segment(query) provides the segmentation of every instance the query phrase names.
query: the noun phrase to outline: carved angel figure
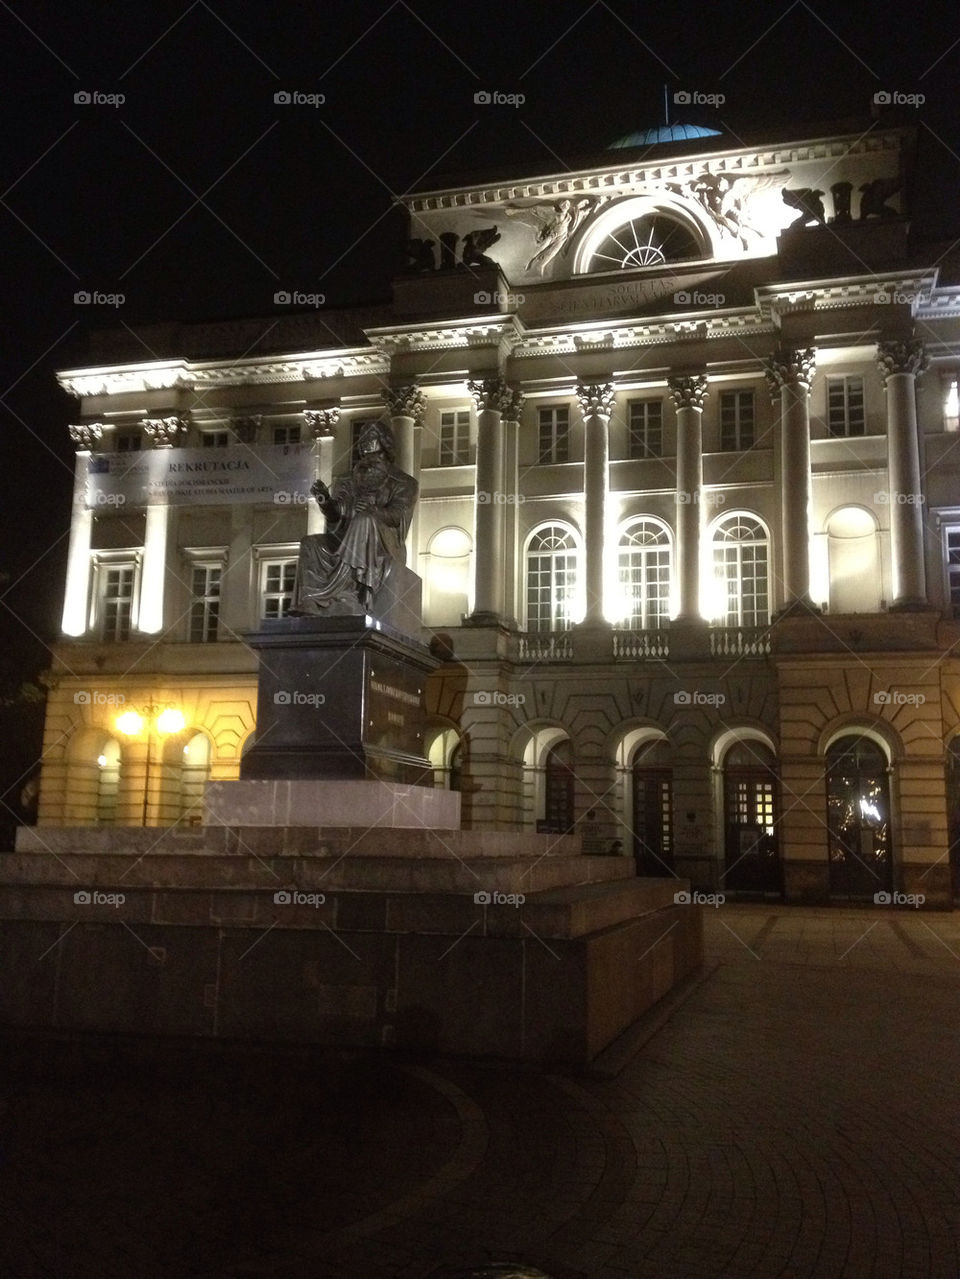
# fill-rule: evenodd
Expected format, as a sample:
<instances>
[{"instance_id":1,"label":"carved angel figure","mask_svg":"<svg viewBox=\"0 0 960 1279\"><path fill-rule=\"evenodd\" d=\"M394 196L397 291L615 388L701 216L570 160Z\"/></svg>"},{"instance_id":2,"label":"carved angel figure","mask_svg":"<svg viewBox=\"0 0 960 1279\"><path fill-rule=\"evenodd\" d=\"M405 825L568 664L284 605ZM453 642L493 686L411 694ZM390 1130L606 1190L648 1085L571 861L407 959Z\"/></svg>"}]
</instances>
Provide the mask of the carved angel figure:
<instances>
[{"instance_id":1,"label":"carved angel figure","mask_svg":"<svg viewBox=\"0 0 960 1279\"><path fill-rule=\"evenodd\" d=\"M507 205L505 209L506 215L517 217L537 229L536 243L540 246L527 263L525 270L530 271L536 268L542 276L546 268L562 251L566 251L576 230L587 216L602 204L607 197L585 197L575 201L567 197L549 206L521 206Z\"/></svg>"}]
</instances>

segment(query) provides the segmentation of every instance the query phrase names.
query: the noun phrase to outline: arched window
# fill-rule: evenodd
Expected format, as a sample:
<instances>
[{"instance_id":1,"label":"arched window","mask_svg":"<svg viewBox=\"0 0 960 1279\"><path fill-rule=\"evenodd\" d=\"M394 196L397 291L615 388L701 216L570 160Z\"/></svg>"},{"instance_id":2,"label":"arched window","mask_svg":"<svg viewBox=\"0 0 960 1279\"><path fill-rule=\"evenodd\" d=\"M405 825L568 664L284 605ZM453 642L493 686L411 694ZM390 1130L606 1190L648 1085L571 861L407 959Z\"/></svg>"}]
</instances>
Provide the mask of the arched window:
<instances>
[{"instance_id":1,"label":"arched window","mask_svg":"<svg viewBox=\"0 0 960 1279\"><path fill-rule=\"evenodd\" d=\"M864 508L851 506L834 511L827 524L830 584L829 591L829 606L832 613L879 612L882 590L879 545L876 519Z\"/></svg>"},{"instance_id":2,"label":"arched window","mask_svg":"<svg viewBox=\"0 0 960 1279\"><path fill-rule=\"evenodd\" d=\"M424 619L428 626L460 626L464 614L469 613L469 601L471 578L472 537L463 529L452 525L439 530L431 537L424 557Z\"/></svg>"},{"instance_id":3,"label":"arched window","mask_svg":"<svg viewBox=\"0 0 960 1279\"><path fill-rule=\"evenodd\" d=\"M572 532L561 525L552 525L541 529L533 535L528 546L526 561L526 585L527 629L532 632L546 632L569 629L575 619L577 582L577 548Z\"/></svg>"},{"instance_id":4,"label":"arched window","mask_svg":"<svg viewBox=\"0 0 960 1279\"><path fill-rule=\"evenodd\" d=\"M869 900L878 892L890 892L892 888L892 871L889 785L887 759L879 745L865 735L850 734L840 738L827 750L826 761L827 817L829 836L830 897Z\"/></svg>"},{"instance_id":5,"label":"arched window","mask_svg":"<svg viewBox=\"0 0 960 1279\"><path fill-rule=\"evenodd\" d=\"M569 740L565 740L550 749L545 759L544 818L538 824L538 831L550 833L567 833L574 828L574 776L572 750Z\"/></svg>"},{"instance_id":6,"label":"arched window","mask_svg":"<svg viewBox=\"0 0 960 1279\"><path fill-rule=\"evenodd\" d=\"M653 520L644 519L632 524L621 534L618 557L620 600L624 613L619 620L620 624L631 629L657 629L670 618L671 548L669 535L665 528Z\"/></svg>"},{"instance_id":7,"label":"arched window","mask_svg":"<svg viewBox=\"0 0 960 1279\"><path fill-rule=\"evenodd\" d=\"M634 218L610 231L594 250L589 263L589 271L594 272L657 266L669 262L699 259L704 256L704 249L694 232L678 219L657 211L652 211Z\"/></svg>"},{"instance_id":8,"label":"arched window","mask_svg":"<svg viewBox=\"0 0 960 1279\"><path fill-rule=\"evenodd\" d=\"M713 538L713 560L715 597L711 611L714 620L723 625L737 627L754 627L767 625L769 621L769 580L768 571L769 549L766 531L757 519L742 514L729 516L716 526Z\"/></svg>"},{"instance_id":9,"label":"arched window","mask_svg":"<svg viewBox=\"0 0 960 1279\"><path fill-rule=\"evenodd\" d=\"M778 840L779 802L776 762L773 752L765 745L756 741L743 741L730 746L723 760L725 851L724 888L745 893L782 894L782 884Z\"/></svg>"}]
</instances>

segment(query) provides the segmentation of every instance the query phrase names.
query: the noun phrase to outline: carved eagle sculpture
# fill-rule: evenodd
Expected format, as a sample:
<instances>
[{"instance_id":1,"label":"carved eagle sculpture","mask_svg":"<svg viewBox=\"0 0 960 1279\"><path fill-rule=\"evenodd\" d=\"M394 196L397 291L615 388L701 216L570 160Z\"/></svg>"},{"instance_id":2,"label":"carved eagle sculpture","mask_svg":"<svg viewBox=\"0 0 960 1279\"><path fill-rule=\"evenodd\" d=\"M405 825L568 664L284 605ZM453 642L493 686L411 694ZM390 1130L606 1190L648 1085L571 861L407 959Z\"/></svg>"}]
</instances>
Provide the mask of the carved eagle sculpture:
<instances>
[{"instance_id":1,"label":"carved eagle sculpture","mask_svg":"<svg viewBox=\"0 0 960 1279\"><path fill-rule=\"evenodd\" d=\"M877 178L860 186L860 205L859 216L862 221L872 215L882 218L898 217L897 211L885 203L889 197L901 190L902 183L899 177Z\"/></svg>"}]
</instances>

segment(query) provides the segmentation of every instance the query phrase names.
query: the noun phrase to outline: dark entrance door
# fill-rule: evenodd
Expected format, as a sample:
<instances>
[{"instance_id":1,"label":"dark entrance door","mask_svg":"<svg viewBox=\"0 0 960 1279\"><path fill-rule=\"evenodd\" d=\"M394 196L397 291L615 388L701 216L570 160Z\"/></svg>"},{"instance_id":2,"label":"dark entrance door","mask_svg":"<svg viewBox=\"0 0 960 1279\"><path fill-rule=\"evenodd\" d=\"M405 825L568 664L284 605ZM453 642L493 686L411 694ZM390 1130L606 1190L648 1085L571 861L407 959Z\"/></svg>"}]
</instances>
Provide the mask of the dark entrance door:
<instances>
[{"instance_id":1,"label":"dark entrance door","mask_svg":"<svg viewBox=\"0 0 960 1279\"><path fill-rule=\"evenodd\" d=\"M567 833L574 829L574 776L571 747L569 741L559 743L549 751L545 764L545 808L543 821L538 822L538 830L549 833Z\"/></svg>"},{"instance_id":2,"label":"dark entrance door","mask_svg":"<svg viewBox=\"0 0 960 1279\"><path fill-rule=\"evenodd\" d=\"M782 879L778 840L779 798L775 756L763 743L751 742L733 745L724 758L725 868L723 878L723 889L741 894L782 895Z\"/></svg>"},{"instance_id":3,"label":"dark entrance door","mask_svg":"<svg viewBox=\"0 0 960 1279\"><path fill-rule=\"evenodd\" d=\"M830 887L831 899L871 900L876 892L892 892L892 867L888 773L886 759L880 747L868 738L852 735L840 739L827 751L826 766Z\"/></svg>"},{"instance_id":4,"label":"dark entrance door","mask_svg":"<svg viewBox=\"0 0 960 1279\"><path fill-rule=\"evenodd\" d=\"M947 757L947 773L946 780L948 845L953 897L955 901L960 899L960 738L954 738L949 747Z\"/></svg>"},{"instance_id":5,"label":"dark entrance door","mask_svg":"<svg viewBox=\"0 0 960 1279\"><path fill-rule=\"evenodd\" d=\"M671 747L666 742L656 742L638 752L633 764L633 849L638 875L670 876L674 873L673 850L672 771L669 766Z\"/></svg>"}]
</instances>

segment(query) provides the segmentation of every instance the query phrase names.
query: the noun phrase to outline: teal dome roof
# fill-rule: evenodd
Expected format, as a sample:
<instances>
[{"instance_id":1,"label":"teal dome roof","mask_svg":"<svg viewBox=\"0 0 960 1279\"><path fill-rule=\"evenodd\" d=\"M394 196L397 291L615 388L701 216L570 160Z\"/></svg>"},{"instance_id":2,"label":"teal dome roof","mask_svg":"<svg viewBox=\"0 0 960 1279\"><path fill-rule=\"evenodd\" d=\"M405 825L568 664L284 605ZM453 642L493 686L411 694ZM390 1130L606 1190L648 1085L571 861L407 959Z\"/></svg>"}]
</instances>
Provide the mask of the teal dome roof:
<instances>
[{"instance_id":1,"label":"teal dome roof","mask_svg":"<svg viewBox=\"0 0 960 1279\"><path fill-rule=\"evenodd\" d=\"M628 134L612 143L607 149L632 148L713 136L720 136L721 131L697 125L676 123L669 125L664 125Z\"/></svg>"}]
</instances>

